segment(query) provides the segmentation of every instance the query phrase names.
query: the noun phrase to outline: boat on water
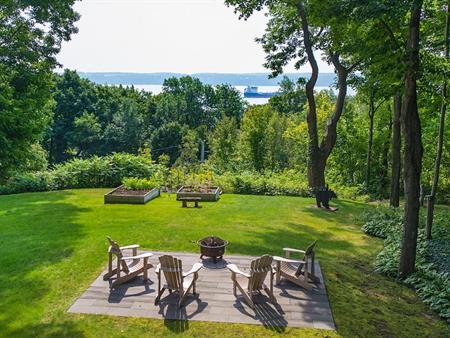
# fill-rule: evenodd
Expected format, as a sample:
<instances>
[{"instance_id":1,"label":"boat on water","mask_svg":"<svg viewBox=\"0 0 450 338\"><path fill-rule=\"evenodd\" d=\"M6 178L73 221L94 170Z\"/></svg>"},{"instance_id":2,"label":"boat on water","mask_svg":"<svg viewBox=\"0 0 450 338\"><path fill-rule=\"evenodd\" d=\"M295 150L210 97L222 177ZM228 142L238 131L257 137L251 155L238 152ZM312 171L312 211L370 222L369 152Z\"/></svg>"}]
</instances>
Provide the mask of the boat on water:
<instances>
[{"instance_id":1,"label":"boat on water","mask_svg":"<svg viewBox=\"0 0 450 338\"><path fill-rule=\"evenodd\" d=\"M246 90L245 88L244 91L244 97L247 98L269 98L274 96L278 94L274 92L259 92L257 86L247 86Z\"/></svg>"}]
</instances>

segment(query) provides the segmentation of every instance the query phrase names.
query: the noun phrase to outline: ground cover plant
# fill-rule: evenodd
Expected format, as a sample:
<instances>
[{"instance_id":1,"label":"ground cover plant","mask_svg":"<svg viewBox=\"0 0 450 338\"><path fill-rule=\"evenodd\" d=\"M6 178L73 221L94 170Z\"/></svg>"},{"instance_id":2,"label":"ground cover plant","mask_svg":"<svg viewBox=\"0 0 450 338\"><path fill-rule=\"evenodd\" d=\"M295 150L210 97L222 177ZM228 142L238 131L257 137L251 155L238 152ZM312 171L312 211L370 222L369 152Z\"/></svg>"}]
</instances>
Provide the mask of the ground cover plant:
<instances>
[{"instance_id":1,"label":"ground cover plant","mask_svg":"<svg viewBox=\"0 0 450 338\"><path fill-rule=\"evenodd\" d=\"M449 210L445 209L437 212L433 232L433 239L427 241L423 228L419 230L416 264L416 271L403 282L416 290L421 299L442 317L450 323L450 271L449 267L450 251L450 229L448 220ZM368 234L385 239L383 248L377 256L375 263L375 271L398 279L398 262L400 255L403 217L401 211L381 207L369 212L364 216L366 220L362 228ZM424 218L421 223L424 224Z\"/></svg>"},{"instance_id":2,"label":"ground cover plant","mask_svg":"<svg viewBox=\"0 0 450 338\"><path fill-rule=\"evenodd\" d=\"M373 271L373 261L382 247L382 240L365 235L358 224L367 205L352 201L338 201L339 213L324 213L314 207L314 199L282 196L223 195L219 203L205 204L202 209L182 209L175 201L175 194L165 194L145 206L127 205L104 205L102 196L108 189L73 190L0 196L0 300L0 337L26 337L33 336L56 337L173 336L178 335L196 337L204 335L235 337L251 336L256 337L278 336L281 332L288 336L311 337L441 337L448 335L448 325L427 308L411 289ZM303 247L318 238L317 256L325 275L328 294L338 332L309 329L282 329L276 331L260 326L250 325L168 321L89 315L67 314L67 309L104 269L107 262L107 234L124 243L138 243L148 250L161 250L198 252L194 241L213 234L231 242L226 252L246 255L280 254L282 246Z\"/></svg>"}]
</instances>

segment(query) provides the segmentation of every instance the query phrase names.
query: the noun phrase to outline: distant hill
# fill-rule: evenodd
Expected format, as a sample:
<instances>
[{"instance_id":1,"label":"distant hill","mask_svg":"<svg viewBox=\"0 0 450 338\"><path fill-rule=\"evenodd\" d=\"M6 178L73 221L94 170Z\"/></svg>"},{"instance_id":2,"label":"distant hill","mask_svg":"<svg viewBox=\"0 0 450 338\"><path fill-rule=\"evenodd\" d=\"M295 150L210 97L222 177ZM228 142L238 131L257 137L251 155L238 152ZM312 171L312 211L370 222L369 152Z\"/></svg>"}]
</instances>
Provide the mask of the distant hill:
<instances>
[{"instance_id":1,"label":"distant hill","mask_svg":"<svg viewBox=\"0 0 450 338\"><path fill-rule=\"evenodd\" d=\"M273 79L269 79L269 73L238 73L234 74L222 73L198 73L192 74L170 73L132 73L110 72L79 72L80 76L99 84L148 85L146 84L157 85L161 85L167 77L180 77L188 75L198 78L204 83L214 85L226 83L235 86L245 86L249 85L262 86L276 86L281 81L282 76ZM316 86L321 87L330 87L335 81L335 74L331 73L322 73L319 76ZM291 80L296 81L301 77L307 79L311 75L308 73L288 73L283 75L288 76Z\"/></svg>"}]
</instances>

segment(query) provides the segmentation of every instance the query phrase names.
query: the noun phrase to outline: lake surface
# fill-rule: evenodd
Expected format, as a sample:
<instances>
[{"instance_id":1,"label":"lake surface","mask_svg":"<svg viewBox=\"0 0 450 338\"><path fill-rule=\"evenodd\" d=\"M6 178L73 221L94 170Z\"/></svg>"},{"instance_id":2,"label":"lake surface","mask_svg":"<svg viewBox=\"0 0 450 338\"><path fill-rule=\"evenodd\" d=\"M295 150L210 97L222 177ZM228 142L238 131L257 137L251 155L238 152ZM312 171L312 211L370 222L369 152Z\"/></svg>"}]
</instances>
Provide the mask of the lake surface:
<instances>
[{"instance_id":1,"label":"lake surface","mask_svg":"<svg viewBox=\"0 0 450 338\"><path fill-rule=\"evenodd\" d=\"M135 88L154 93L154 94L158 94L162 92L162 85L134 85ZM245 98L245 100L251 104L264 104L268 102L270 98ZM258 86L259 93L260 92L275 92L279 90L279 86ZM233 86L240 91L243 97L244 94L244 90L247 86Z\"/></svg>"},{"instance_id":2,"label":"lake surface","mask_svg":"<svg viewBox=\"0 0 450 338\"><path fill-rule=\"evenodd\" d=\"M162 92L162 85L154 85L148 84L150 85L134 85L135 89L140 89L148 92L152 92L154 94L158 94ZM244 98L250 104L264 104L268 102L270 98ZM280 87L278 86L258 86L258 92L277 92ZM246 86L234 86L243 96ZM319 91L325 89L329 89L329 87L316 87L316 90ZM350 89L348 90L349 95L354 95L354 91Z\"/></svg>"}]
</instances>

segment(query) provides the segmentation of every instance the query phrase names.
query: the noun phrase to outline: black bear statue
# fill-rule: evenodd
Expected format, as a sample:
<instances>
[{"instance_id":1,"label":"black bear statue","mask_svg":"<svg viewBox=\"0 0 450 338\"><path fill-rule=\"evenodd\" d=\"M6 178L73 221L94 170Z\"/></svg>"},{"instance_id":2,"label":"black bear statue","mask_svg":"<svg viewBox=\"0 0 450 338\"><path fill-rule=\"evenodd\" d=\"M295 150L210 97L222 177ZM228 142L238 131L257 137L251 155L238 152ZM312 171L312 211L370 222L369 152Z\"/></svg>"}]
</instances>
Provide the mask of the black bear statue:
<instances>
[{"instance_id":1,"label":"black bear statue","mask_svg":"<svg viewBox=\"0 0 450 338\"><path fill-rule=\"evenodd\" d=\"M322 206L326 209L331 211L335 211L338 209L334 208L330 208L329 203L329 201L333 198L337 198L337 196L335 192L329 189L328 183L326 187L319 187L315 189L315 191L316 203L318 208L322 208Z\"/></svg>"}]
</instances>

